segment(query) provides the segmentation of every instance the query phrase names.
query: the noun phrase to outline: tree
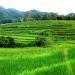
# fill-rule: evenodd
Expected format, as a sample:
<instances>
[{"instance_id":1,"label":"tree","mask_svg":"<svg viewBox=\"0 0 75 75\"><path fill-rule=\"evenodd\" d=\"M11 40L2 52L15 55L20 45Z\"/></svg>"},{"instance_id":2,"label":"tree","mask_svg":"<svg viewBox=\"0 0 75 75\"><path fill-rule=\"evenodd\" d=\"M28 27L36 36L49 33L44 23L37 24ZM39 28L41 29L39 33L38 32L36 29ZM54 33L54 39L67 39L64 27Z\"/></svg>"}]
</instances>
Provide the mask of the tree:
<instances>
[{"instance_id":1,"label":"tree","mask_svg":"<svg viewBox=\"0 0 75 75\"><path fill-rule=\"evenodd\" d=\"M49 19L52 20L57 20L57 18L58 14L56 13L51 12L50 14L49 12Z\"/></svg>"},{"instance_id":2,"label":"tree","mask_svg":"<svg viewBox=\"0 0 75 75\"><path fill-rule=\"evenodd\" d=\"M65 16L64 18L64 15L58 15L57 18L57 20L64 20Z\"/></svg>"},{"instance_id":3,"label":"tree","mask_svg":"<svg viewBox=\"0 0 75 75\"><path fill-rule=\"evenodd\" d=\"M49 17L47 13L46 13L42 16L42 20L49 20Z\"/></svg>"},{"instance_id":4,"label":"tree","mask_svg":"<svg viewBox=\"0 0 75 75\"><path fill-rule=\"evenodd\" d=\"M68 20L75 20L75 13L71 13L65 16L68 17Z\"/></svg>"}]
</instances>

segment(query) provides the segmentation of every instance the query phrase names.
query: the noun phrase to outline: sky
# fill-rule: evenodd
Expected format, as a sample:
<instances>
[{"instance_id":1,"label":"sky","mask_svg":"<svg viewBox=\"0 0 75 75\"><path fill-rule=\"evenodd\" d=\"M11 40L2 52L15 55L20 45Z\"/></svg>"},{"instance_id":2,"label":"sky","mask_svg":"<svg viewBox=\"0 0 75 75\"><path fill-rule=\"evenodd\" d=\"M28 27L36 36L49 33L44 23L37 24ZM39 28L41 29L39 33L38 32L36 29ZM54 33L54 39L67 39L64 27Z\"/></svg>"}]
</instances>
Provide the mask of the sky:
<instances>
[{"instance_id":1,"label":"sky","mask_svg":"<svg viewBox=\"0 0 75 75\"><path fill-rule=\"evenodd\" d=\"M50 12L56 12L60 14L67 14L72 12L75 13L75 0L0 0L0 6L3 6L5 8L14 8L21 11L26 11L34 9L41 11Z\"/></svg>"}]
</instances>

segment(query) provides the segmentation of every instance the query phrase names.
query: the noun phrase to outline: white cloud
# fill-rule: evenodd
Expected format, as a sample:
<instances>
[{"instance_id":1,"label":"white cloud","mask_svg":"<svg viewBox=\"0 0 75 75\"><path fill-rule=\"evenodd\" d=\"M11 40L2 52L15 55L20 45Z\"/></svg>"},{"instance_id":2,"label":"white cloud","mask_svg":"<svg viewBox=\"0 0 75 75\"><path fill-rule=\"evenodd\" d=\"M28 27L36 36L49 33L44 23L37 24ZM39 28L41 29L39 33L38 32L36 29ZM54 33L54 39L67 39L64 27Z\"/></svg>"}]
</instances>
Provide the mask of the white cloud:
<instances>
[{"instance_id":1,"label":"white cloud","mask_svg":"<svg viewBox=\"0 0 75 75\"><path fill-rule=\"evenodd\" d=\"M71 12L75 12L75 6L74 8L75 3L75 0L0 0L0 5L1 5L7 8L15 8L22 11L27 11L28 10L35 9L43 11L52 12L58 12L62 14L66 14Z\"/></svg>"}]
</instances>

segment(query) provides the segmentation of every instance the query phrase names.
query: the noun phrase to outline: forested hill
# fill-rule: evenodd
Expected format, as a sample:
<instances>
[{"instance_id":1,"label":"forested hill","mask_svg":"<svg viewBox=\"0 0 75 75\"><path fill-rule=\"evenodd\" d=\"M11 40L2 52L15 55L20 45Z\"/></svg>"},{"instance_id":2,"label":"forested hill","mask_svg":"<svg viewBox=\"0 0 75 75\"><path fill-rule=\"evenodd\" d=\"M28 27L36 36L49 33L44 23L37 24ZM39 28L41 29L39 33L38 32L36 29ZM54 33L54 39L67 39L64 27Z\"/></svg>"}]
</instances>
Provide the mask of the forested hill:
<instances>
[{"instance_id":1,"label":"forested hill","mask_svg":"<svg viewBox=\"0 0 75 75\"><path fill-rule=\"evenodd\" d=\"M43 12L36 10L25 11L21 12L23 11L19 11L17 10L12 8L6 9L4 7L0 6L0 25L2 23L6 23L19 22L24 21L37 20L75 20L75 13L70 13L66 15L59 15L58 13L52 12Z\"/></svg>"},{"instance_id":2,"label":"forested hill","mask_svg":"<svg viewBox=\"0 0 75 75\"><path fill-rule=\"evenodd\" d=\"M21 18L23 14L24 13L19 11L15 9L10 8L12 9L6 9L1 6L0 7L0 24L1 22L5 23L3 22L8 20L6 19L11 20L19 20L20 18L20 16Z\"/></svg>"}]
</instances>

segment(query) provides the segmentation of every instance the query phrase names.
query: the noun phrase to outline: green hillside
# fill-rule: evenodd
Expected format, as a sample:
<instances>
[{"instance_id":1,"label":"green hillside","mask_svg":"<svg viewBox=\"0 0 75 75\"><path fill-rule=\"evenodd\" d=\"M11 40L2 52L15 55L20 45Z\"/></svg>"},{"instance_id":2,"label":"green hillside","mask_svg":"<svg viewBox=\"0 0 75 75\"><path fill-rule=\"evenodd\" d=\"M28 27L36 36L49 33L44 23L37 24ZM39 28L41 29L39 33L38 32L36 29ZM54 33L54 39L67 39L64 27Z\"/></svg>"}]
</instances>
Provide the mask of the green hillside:
<instances>
[{"instance_id":1,"label":"green hillside","mask_svg":"<svg viewBox=\"0 0 75 75\"><path fill-rule=\"evenodd\" d=\"M60 41L64 41L62 40L67 41L74 41L75 39L74 40L75 36L75 25L74 21L31 21L33 22L29 21L31 22L27 21L29 22L16 23L8 24L1 24L0 27L0 35L9 36L13 37L17 42L22 42L26 43L27 42L34 41L36 36L41 33L43 32L48 33L50 38L54 40L58 39L56 40Z\"/></svg>"},{"instance_id":2,"label":"green hillside","mask_svg":"<svg viewBox=\"0 0 75 75\"><path fill-rule=\"evenodd\" d=\"M51 21L47 20L49 21L32 21L17 23L5 24L1 24L0 27L0 36L6 36L4 37L10 36L8 37L13 37L16 42L18 43L27 44L32 43L36 41L36 37L40 34L44 34L46 39L49 43L49 45L44 47L33 46L31 47L26 47L6 48L0 48L0 75L75 75L75 21Z\"/></svg>"}]
</instances>

